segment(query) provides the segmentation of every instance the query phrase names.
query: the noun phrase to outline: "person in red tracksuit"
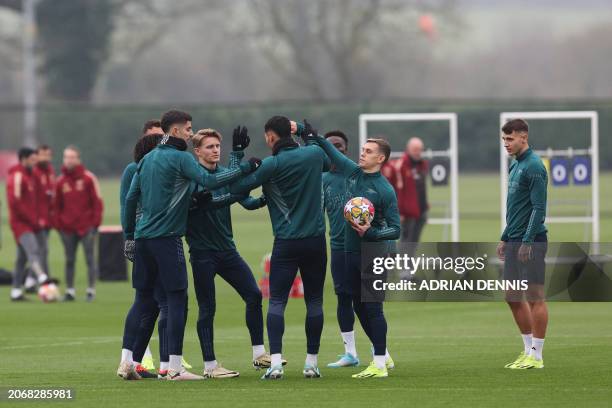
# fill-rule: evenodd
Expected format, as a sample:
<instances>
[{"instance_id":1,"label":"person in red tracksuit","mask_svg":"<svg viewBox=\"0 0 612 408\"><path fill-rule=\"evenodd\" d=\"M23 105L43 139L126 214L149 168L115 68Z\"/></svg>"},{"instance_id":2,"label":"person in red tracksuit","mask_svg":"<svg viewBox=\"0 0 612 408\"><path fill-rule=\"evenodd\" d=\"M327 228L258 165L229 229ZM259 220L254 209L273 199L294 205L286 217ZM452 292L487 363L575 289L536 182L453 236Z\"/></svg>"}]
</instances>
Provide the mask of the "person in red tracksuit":
<instances>
[{"instance_id":1,"label":"person in red tracksuit","mask_svg":"<svg viewBox=\"0 0 612 408\"><path fill-rule=\"evenodd\" d=\"M413 242L419 242L422 230L427 221L427 212L429 207L426 190L426 179L428 171L428 162L422 158L422 154L424 147L422 140L413 136L406 145L406 151L401 159L394 160L383 167L382 172L392 185L396 193L402 226L401 241L406 243Z\"/></svg>"},{"instance_id":2,"label":"person in red tracksuit","mask_svg":"<svg viewBox=\"0 0 612 408\"><path fill-rule=\"evenodd\" d=\"M96 266L94 262L94 244L97 231L102 219L103 206L97 178L82 165L78 148L69 145L64 151L61 175L56 182L53 208L54 226L60 234L65 250L65 271L67 288L64 298L65 302L75 300L74 280L76 251L79 241L83 245L88 271L87 301L92 301L95 296L95 283L97 276Z\"/></svg>"},{"instance_id":3,"label":"person in red tracksuit","mask_svg":"<svg viewBox=\"0 0 612 408\"><path fill-rule=\"evenodd\" d=\"M10 224L17 246L17 255L13 280L13 287L11 291L11 300L16 301L25 300L22 288L26 273L26 264L30 267L35 274L39 283L44 283L48 278L42 267L38 240L36 234L43 228L43 221L38 217L37 202L37 191L36 182L32 170L37 161L36 151L30 148L21 148L18 153L19 163L9 169L7 184L7 196Z\"/></svg>"},{"instance_id":4,"label":"person in red tracksuit","mask_svg":"<svg viewBox=\"0 0 612 408\"><path fill-rule=\"evenodd\" d=\"M45 273L50 276L48 264L48 239L50 230L52 227L52 207L53 203L52 199L54 191L55 179L55 172L51 163L52 157L52 151L50 147L46 145L42 145L37 148L37 162L33 169L32 174L36 183L36 200L38 215L41 225L40 230L36 233L36 237L39 243L39 248L42 268ZM30 270L25 282L26 292L35 291L36 280Z\"/></svg>"}]
</instances>

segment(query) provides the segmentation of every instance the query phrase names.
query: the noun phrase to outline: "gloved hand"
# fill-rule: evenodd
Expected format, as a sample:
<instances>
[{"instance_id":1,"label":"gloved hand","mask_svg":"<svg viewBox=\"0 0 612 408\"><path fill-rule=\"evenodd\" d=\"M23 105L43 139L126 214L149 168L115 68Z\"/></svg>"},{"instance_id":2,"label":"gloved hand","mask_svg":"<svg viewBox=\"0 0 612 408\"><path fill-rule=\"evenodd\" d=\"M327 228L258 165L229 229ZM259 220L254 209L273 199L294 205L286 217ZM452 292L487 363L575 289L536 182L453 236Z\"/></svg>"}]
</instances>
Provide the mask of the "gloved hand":
<instances>
[{"instance_id":1,"label":"gloved hand","mask_svg":"<svg viewBox=\"0 0 612 408\"><path fill-rule=\"evenodd\" d=\"M301 134L301 137L305 144L306 144L311 140L316 139L318 135L318 131L312 127L312 126L305 118L303 122L304 124L304 130Z\"/></svg>"},{"instance_id":2,"label":"gloved hand","mask_svg":"<svg viewBox=\"0 0 612 408\"><path fill-rule=\"evenodd\" d=\"M239 126L234 129L233 134L232 141L233 151L241 151L247 148L250 143L250 139L248 135L248 128Z\"/></svg>"},{"instance_id":3,"label":"gloved hand","mask_svg":"<svg viewBox=\"0 0 612 408\"><path fill-rule=\"evenodd\" d=\"M257 169L261 166L262 160L256 157L251 157L250 159L249 157L248 163L249 163L251 168L251 172L255 171Z\"/></svg>"},{"instance_id":4,"label":"gloved hand","mask_svg":"<svg viewBox=\"0 0 612 408\"><path fill-rule=\"evenodd\" d=\"M266 196L262 194L259 198L260 203L260 207L263 207L267 205L267 201Z\"/></svg>"},{"instance_id":5,"label":"gloved hand","mask_svg":"<svg viewBox=\"0 0 612 408\"><path fill-rule=\"evenodd\" d=\"M135 258L135 241L133 240L125 240L124 247L124 254L126 258L127 259L131 262L134 262Z\"/></svg>"},{"instance_id":6,"label":"gloved hand","mask_svg":"<svg viewBox=\"0 0 612 408\"><path fill-rule=\"evenodd\" d=\"M191 194L191 202L190 209L194 209L202 206L211 201L213 197L212 192L206 189L203 190L197 191Z\"/></svg>"}]
</instances>

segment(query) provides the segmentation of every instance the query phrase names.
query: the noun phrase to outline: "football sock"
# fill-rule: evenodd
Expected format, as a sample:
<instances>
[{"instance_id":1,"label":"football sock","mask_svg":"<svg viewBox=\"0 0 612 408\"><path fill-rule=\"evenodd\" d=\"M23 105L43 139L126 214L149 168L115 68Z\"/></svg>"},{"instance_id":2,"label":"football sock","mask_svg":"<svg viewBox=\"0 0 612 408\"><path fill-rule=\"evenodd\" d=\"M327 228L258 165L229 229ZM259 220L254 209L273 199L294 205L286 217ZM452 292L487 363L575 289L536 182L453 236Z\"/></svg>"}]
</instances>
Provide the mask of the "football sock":
<instances>
[{"instance_id":1,"label":"football sock","mask_svg":"<svg viewBox=\"0 0 612 408\"><path fill-rule=\"evenodd\" d=\"M532 334L530 333L528 334L523 334L521 335L524 343L524 351L525 355L529 355L532 347Z\"/></svg>"},{"instance_id":2,"label":"football sock","mask_svg":"<svg viewBox=\"0 0 612 408\"><path fill-rule=\"evenodd\" d=\"M133 356L132 351L124 348L121 352L121 362L125 361L129 362L133 362Z\"/></svg>"},{"instance_id":3,"label":"football sock","mask_svg":"<svg viewBox=\"0 0 612 408\"><path fill-rule=\"evenodd\" d=\"M317 367L318 365L318 355L316 354L307 354L306 357L305 364L313 367Z\"/></svg>"},{"instance_id":4,"label":"football sock","mask_svg":"<svg viewBox=\"0 0 612 408\"><path fill-rule=\"evenodd\" d=\"M252 348L253 360L254 360L264 354L265 354L265 347L262 343L262 345L253 345Z\"/></svg>"},{"instance_id":5,"label":"football sock","mask_svg":"<svg viewBox=\"0 0 612 408\"><path fill-rule=\"evenodd\" d=\"M345 349L345 353L348 353L356 357L357 355L355 343L355 338L354 331L349 331L351 332L342 332L341 334L344 344Z\"/></svg>"},{"instance_id":6,"label":"football sock","mask_svg":"<svg viewBox=\"0 0 612 408\"><path fill-rule=\"evenodd\" d=\"M273 367L282 365L282 360L281 353L274 353L276 354L271 354L271 366Z\"/></svg>"},{"instance_id":7,"label":"football sock","mask_svg":"<svg viewBox=\"0 0 612 408\"><path fill-rule=\"evenodd\" d=\"M159 370L161 371L165 371L169 369L168 368L169 363L167 362L160 362L160 366Z\"/></svg>"},{"instance_id":8,"label":"football sock","mask_svg":"<svg viewBox=\"0 0 612 408\"><path fill-rule=\"evenodd\" d=\"M65 292L67 293L65 294L69 294L73 296L73 297L76 296L75 292L75 288L67 288Z\"/></svg>"},{"instance_id":9,"label":"football sock","mask_svg":"<svg viewBox=\"0 0 612 408\"><path fill-rule=\"evenodd\" d=\"M152 354L149 346L147 346L147 347L144 354L145 357L151 357L152 359Z\"/></svg>"},{"instance_id":10,"label":"football sock","mask_svg":"<svg viewBox=\"0 0 612 408\"><path fill-rule=\"evenodd\" d=\"M384 369L386 366L386 359L385 355L375 355L374 358L374 362L378 369Z\"/></svg>"},{"instance_id":11,"label":"football sock","mask_svg":"<svg viewBox=\"0 0 612 408\"><path fill-rule=\"evenodd\" d=\"M212 360L214 361L205 361L204 364L204 368L207 372L208 371L212 370L218 366L218 364L216 360Z\"/></svg>"},{"instance_id":12,"label":"football sock","mask_svg":"<svg viewBox=\"0 0 612 408\"><path fill-rule=\"evenodd\" d=\"M182 367L182 356L180 355L171 355L173 354L169 355L169 367L168 365L169 370L172 370L176 372L180 372Z\"/></svg>"},{"instance_id":13,"label":"football sock","mask_svg":"<svg viewBox=\"0 0 612 408\"><path fill-rule=\"evenodd\" d=\"M532 341L531 356L535 358L537 360L542 360L542 352L545 339L541 339L533 337Z\"/></svg>"}]
</instances>

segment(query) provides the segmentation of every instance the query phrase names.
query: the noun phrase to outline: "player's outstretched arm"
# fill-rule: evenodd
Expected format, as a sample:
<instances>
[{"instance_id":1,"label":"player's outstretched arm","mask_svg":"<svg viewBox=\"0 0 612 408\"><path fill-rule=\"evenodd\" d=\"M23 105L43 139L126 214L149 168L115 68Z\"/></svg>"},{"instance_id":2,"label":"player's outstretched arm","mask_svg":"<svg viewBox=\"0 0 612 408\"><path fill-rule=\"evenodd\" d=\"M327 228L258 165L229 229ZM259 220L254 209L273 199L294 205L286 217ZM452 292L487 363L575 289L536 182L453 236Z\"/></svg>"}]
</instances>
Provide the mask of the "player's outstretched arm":
<instances>
[{"instance_id":1,"label":"player's outstretched arm","mask_svg":"<svg viewBox=\"0 0 612 408\"><path fill-rule=\"evenodd\" d=\"M230 187L230 193L238 195L242 194L245 195L249 193L253 189L260 186L269 180L274 174L277 164L275 156L269 156L261 162L261 166L254 172L234 183Z\"/></svg>"},{"instance_id":2,"label":"player's outstretched arm","mask_svg":"<svg viewBox=\"0 0 612 408\"><path fill-rule=\"evenodd\" d=\"M213 190L233 182L239 179L244 175L252 172L258 168L261 163L260 159L252 158L247 162L242 163L236 168L213 174L209 173L199 165L191 154L180 155L180 169L183 176L199 184L208 189Z\"/></svg>"},{"instance_id":3,"label":"player's outstretched arm","mask_svg":"<svg viewBox=\"0 0 612 408\"><path fill-rule=\"evenodd\" d=\"M124 227L124 235L126 240L134 240L134 235L136 220L136 214L137 206L141 193L138 172L133 178L125 200L125 206L124 219L122 219L122 224Z\"/></svg>"},{"instance_id":4,"label":"player's outstretched arm","mask_svg":"<svg viewBox=\"0 0 612 408\"><path fill-rule=\"evenodd\" d=\"M369 241L378 241L397 240L400 236L400 219L396 196L392 189L384 194L384 204L382 209L383 217L386 222L386 226L377 227L373 226L368 229L364 235L364 238Z\"/></svg>"},{"instance_id":5,"label":"player's outstretched arm","mask_svg":"<svg viewBox=\"0 0 612 408\"><path fill-rule=\"evenodd\" d=\"M228 168L230 169L234 169L239 167L244 157L244 151L232 151L230 154L228 164Z\"/></svg>"},{"instance_id":6,"label":"player's outstretched arm","mask_svg":"<svg viewBox=\"0 0 612 408\"><path fill-rule=\"evenodd\" d=\"M304 119L304 123L296 122L291 120L291 129L292 133L299 137L303 140L305 146L319 146L317 139L320 138L324 139L324 136L320 135L316 129L313 129L311 125ZM325 172L329 171L331 167L331 162L327 154L323 154L323 162L322 171Z\"/></svg>"},{"instance_id":7,"label":"player's outstretched arm","mask_svg":"<svg viewBox=\"0 0 612 408\"><path fill-rule=\"evenodd\" d=\"M351 175L355 172L360 170L358 164L354 162L343 154L338 151L330 142L321 136L317 136L316 140L318 145L322 148L338 171L347 176Z\"/></svg>"}]
</instances>

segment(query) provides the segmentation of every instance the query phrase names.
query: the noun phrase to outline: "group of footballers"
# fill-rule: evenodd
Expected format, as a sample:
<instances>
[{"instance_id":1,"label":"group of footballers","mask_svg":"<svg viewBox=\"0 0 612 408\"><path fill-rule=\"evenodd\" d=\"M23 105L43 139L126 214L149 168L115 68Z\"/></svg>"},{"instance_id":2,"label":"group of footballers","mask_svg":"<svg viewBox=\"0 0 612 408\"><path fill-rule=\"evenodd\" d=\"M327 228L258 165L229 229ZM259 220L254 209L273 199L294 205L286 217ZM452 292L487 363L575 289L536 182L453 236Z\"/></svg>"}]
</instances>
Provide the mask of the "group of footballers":
<instances>
[{"instance_id":1,"label":"group of footballers","mask_svg":"<svg viewBox=\"0 0 612 408\"><path fill-rule=\"evenodd\" d=\"M359 366L353 327L355 314L372 344L373 362L353 378L387 377L394 364L386 348L387 325L381 302L361 302L360 255L362 241L392 242L400 236L400 224L395 191L379 171L390 155L390 146L384 139L371 139L363 146L358 165L345 156L349 139L339 130L321 136L308 122L298 123L280 115L269 118L264 127L264 139L272 154L263 160L255 158L243 161L250 139L246 127L237 127L233 132L230 158L227 168L219 165L222 134L213 129L203 129L193 134L191 115L175 110L165 113L159 123L160 129L151 129L137 141L133 160L124 171L121 188L122 223L126 240L124 253L134 264L132 277L135 294L134 302L126 317L120 366L116 374L125 379L160 378L177 381L236 377L240 373L222 367L216 360L214 351L215 275L219 275L235 289L246 304L245 318L252 345L253 367L267 369L261 379L282 379L286 362L282 357L284 314L292 284L299 269L302 278L307 312L305 320L307 351L302 373L307 378L320 378L318 355L323 324L323 293L327 262L324 210L331 221L332 271L338 302L337 313L346 352L328 368ZM270 297L266 324L270 352L265 349L261 293L251 270L237 251L233 238L229 206L236 201L250 211L267 205L274 235L270 275ZM182 350L187 308L187 273L181 237L187 238L199 311L197 329L204 362L203 376L190 373L183 364ZM344 221L343 208L349 197L367 197L377 209L374 220L363 225ZM158 331L160 342L160 365L157 376L140 365L158 317ZM250 191L261 186L263 195L251 198ZM193 154L188 151L188 141L192 144Z\"/></svg>"},{"instance_id":2,"label":"group of footballers","mask_svg":"<svg viewBox=\"0 0 612 408\"><path fill-rule=\"evenodd\" d=\"M387 326L382 302L363 302L361 294L361 253L364 242L391 244L400 237L400 221L395 190L379 171L392 153L388 142L383 139L368 139L361 149L358 164L346 157L348 138L342 131L332 131L322 136L305 120L299 123L282 116L273 116L264 125L264 139L272 154L263 160L253 158L243 161L250 139L247 129L239 126L233 132L230 158L227 168L219 165L222 134L213 129L203 129L193 134L191 115L173 109L163 115L157 128L150 129L138 141L134 150L134 160L124 171L121 186L122 223L125 236L125 254L134 264L132 278L136 296L125 321L121 359L117 374L124 379L161 378L172 381L238 377L239 372L220 366L214 354L215 276L219 275L237 291L246 305L245 318L251 339L253 367L266 368L263 380L283 378L286 361L282 357L285 307L298 268L304 285L306 356L302 372L305 378L320 378L318 355L323 324L323 293L327 261L324 212L328 215L330 225L331 269L337 301L337 316L345 351L329 368L355 367L360 364L355 345L354 324L355 314L372 345L373 358L370 364L352 378L384 378L395 365L387 349ZM513 211L497 251L506 263L504 279L519 279L526 273L530 283L530 299L508 297L508 301L523 337L525 350L508 368L543 368L542 350L547 321L546 307L542 295L544 250L533 250L533 241L546 243L546 229L543 222L546 197L546 173L538 157L528 148L526 122L520 120L504 128L504 142L518 163L511 168L509 205ZM274 236L270 275L270 296L266 322L270 352L265 350L261 293L250 269L237 251L233 238L229 206L236 202L249 210L268 207ZM203 376L186 371L182 353L187 311L187 272L182 243L183 235L187 239L198 306L197 332L204 362ZM376 210L373 220L362 225L344 220L342 207L350 197L368 198ZM160 365L157 375L140 364L158 318ZM261 186L263 193L259 198L250 196L250 191ZM193 154L188 151L188 141L192 144Z\"/></svg>"}]
</instances>

